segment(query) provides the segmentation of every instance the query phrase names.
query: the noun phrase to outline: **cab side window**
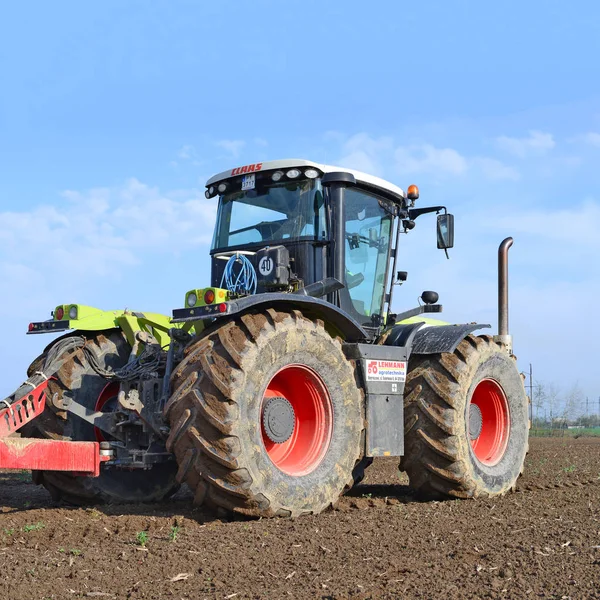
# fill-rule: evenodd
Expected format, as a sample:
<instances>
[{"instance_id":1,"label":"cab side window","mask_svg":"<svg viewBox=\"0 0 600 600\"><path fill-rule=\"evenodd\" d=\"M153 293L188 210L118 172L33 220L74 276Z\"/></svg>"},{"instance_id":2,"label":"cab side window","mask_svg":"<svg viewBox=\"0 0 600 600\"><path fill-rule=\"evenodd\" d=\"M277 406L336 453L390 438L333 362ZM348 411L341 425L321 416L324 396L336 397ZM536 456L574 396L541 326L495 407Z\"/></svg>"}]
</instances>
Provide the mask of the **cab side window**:
<instances>
[{"instance_id":1,"label":"cab side window","mask_svg":"<svg viewBox=\"0 0 600 600\"><path fill-rule=\"evenodd\" d=\"M345 192L346 270L346 287L349 293L354 310L367 320L380 312L385 286L385 275L388 258L392 217L380 204L376 196L356 188L347 188Z\"/></svg>"}]
</instances>

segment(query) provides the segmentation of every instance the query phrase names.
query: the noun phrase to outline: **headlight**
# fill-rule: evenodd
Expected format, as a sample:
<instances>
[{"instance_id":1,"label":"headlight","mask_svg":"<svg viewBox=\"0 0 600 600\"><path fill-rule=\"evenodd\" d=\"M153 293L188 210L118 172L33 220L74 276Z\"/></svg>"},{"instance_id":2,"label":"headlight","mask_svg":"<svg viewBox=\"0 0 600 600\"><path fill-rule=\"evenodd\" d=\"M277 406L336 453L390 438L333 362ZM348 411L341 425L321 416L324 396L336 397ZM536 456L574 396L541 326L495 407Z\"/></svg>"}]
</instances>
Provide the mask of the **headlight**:
<instances>
[{"instance_id":1,"label":"headlight","mask_svg":"<svg viewBox=\"0 0 600 600\"><path fill-rule=\"evenodd\" d=\"M73 306L69 308L69 318L70 320L74 320L77 319L78 311L77 312L77 307Z\"/></svg>"},{"instance_id":2,"label":"headlight","mask_svg":"<svg viewBox=\"0 0 600 600\"><path fill-rule=\"evenodd\" d=\"M318 177L319 173L316 169L314 169L310 168L305 171L304 174L307 178L313 179Z\"/></svg>"},{"instance_id":3,"label":"headlight","mask_svg":"<svg viewBox=\"0 0 600 600\"><path fill-rule=\"evenodd\" d=\"M196 305L197 301L197 297L196 293L193 292L187 295L187 303L188 307L192 307Z\"/></svg>"},{"instance_id":4,"label":"headlight","mask_svg":"<svg viewBox=\"0 0 600 600\"><path fill-rule=\"evenodd\" d=\"M301 173L299 169L291 169L286 172L287 177L291 178L291 179L299 177Z\"/></svg>"},{"instance_id":5,"label":"headlight","mask_svg":"<svg viewBox=\"0 0 600 600\"><path fill-rule=\"evenodd\" d=\"M218 192L222 194L223 193L225 192L227 188L227 184L225 183L220 183L218 187Z\"/></svg>"},{"instance_id":6,"label":"headlight","mask_svg":"<svg viewBox=\"0 0 600 600\"><path fill-rule=\"evenodd\" d=\"M284 174L282 171L277 171L272 174L272 180L275 182L277 182L281 180Z\"/></svg>"}]
</instances>

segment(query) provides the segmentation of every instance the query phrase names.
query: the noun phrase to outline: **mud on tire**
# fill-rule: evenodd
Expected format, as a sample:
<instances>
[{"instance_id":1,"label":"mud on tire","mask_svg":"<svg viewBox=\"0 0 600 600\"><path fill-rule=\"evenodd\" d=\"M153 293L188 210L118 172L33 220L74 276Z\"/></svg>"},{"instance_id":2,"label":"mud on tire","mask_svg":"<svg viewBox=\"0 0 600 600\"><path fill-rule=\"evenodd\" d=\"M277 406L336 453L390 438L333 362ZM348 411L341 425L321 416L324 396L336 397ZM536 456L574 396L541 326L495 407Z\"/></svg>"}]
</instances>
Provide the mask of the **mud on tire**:
<instances>
[{"instance_id":1,"label":"mud on tire","mask_svg":"<svg viewBox=\"0 0 600 600\"><path fill-rule=\"evenodd\" d=\"M461 498L493 496L502 494L514 487L517 479L522 472L528 445L528 402L520 375L512 357L490 337L469 335L459 345L454 353L415 356L410 360L405 392L405 453L399 468L407 472L411 486L419 497L426 499ZM478 390L484 389L489 385L506 407L508 415L506 427L498 427L495 455L493 451L494 435L490 436L489 461L485 451L474 449L471 440L478 427L483 433L478 415L470 416L470 404ZM476 424L469 423L469 416Z\"/></svg>"},{"instance_id":2,"label":"mud on tire","mask_svg":"<svg viewBox=\"0 0 600 600\"><path fill-rule=\"evenodd\" d=\"M67 472L49 471L32 471L33 482L45 487L54 499L77 505L104 503L146 502L160 500L175 492L178 486L175 479L176 465L172 462L154 465L151 470L124 470L103 468L98 478L75 476ZM93 410L99 395L107 381L95 373L84 357L77 356L63 365L50 381L48 387L48 396L70 394L75 401ZM23 436L61 440L96 441L93 425L77 417L56 409L51 402L47 402L44 412L23 429ZM131 350L121 330L114 329L101 332L78 332L68 335L83 335L103 364L114 369L126 364ZM46 353L57 339L29 366L28 375L42 368Z\"/></svg>"},{"instance_id":3,"label":"mud on tire","mask_svg":"<svg viewBox=\"0 0 600 600\"><path fill-rule=\"evenodd\" d=\"M173 373L171 384L172 396L164 410L172 429L166 448L175 453L179 467L178 480L186 483L194 491L196 503L204 503L214 508L250 516L295 516L307 513L318 513L336 501L341 494L353 484L352 470L359 465L360 477L365 466L361 462L361 437L364 427L362 392L356 384L354 365L345 358L340 341L327 333L322 322L309 320L298 311L280 312L270 309L264 312L242 315L216 329L188 347L186 357ZM332 407L331 434L330 441L318 465L305 474L291 475L277 468L267 452L261 428L264 393L276 374L290 365L297 365L314 373L326 388Z\"/></svg>"}]
</instances>

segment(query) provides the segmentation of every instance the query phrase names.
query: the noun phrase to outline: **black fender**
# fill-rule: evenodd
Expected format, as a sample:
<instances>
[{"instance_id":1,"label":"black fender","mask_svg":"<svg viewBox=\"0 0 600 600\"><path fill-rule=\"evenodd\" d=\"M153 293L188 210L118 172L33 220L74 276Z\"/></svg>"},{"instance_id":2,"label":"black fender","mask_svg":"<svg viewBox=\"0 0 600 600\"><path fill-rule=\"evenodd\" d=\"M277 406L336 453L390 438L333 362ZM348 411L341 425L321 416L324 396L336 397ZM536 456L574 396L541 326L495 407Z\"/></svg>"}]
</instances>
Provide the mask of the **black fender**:
<instances>
[{"instance_id":1,"label":"black fender","mask_svg":"<svg viewBox=\"0 0 600 600\"><path fill-rule=\"evenodd\" d=\"M220 314L214 310L209 313L198 314L198 309L177 309L173 311L173 322L185 322L208 318L222 319L245 312L271 308L284 311L299 310L309 318L323 320L328 328L333 330L347 342L357 342L367 340L371 337L355 319L343 310L328 302L319 298L286 293L266 293L247 296L226 302L226 311Z\"/></svg>"},{"instance_id":2,"label":"black fender","mask_svg":"<svg viewBox=\"0 0 600 600\"><path fill-rule=\"evenodd\" d=\"M469 334L479 329L490 328L490 324L476 324L478 323L434 326L428 326L424 323L413 323L409 324L401 324L394 326L384 342L385 345L402 346L406 347L409 354L426 354L453 353L461 341Z\"/></svg>"}]
</instances>

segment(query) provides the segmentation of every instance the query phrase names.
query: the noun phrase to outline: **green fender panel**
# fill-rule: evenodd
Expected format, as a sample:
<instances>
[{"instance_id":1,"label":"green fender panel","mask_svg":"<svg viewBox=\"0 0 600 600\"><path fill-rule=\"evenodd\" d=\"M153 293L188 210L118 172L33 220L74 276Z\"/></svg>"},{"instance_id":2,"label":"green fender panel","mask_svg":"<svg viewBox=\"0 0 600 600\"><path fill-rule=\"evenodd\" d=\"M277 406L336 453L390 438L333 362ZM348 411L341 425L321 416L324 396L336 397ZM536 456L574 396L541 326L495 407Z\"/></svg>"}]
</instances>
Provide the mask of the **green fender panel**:
<instances>
[{"instance_id":1,"label":"green fender panel","mask_svg":"<svg viewBox=\"0 0 600 600\"><path fill-rule=\"evenodd\" d=\"M58 305L52 313L53 319L38 323L32 323L29 328L29 333L45 333L64 332L68 330L93 331L99 331L116 328L122 329L125 334L130 345L134 345L136 332L145 331L154 335L162 347L166 347L170 344L169 329L174 328L179 328L187 331L194 328L198 334L203 328L203 322L191 323L171 323L170 317L161 314L126 310L116 311L105 311L97 308L79 304Z\"/></svg>"}]
</instances>

